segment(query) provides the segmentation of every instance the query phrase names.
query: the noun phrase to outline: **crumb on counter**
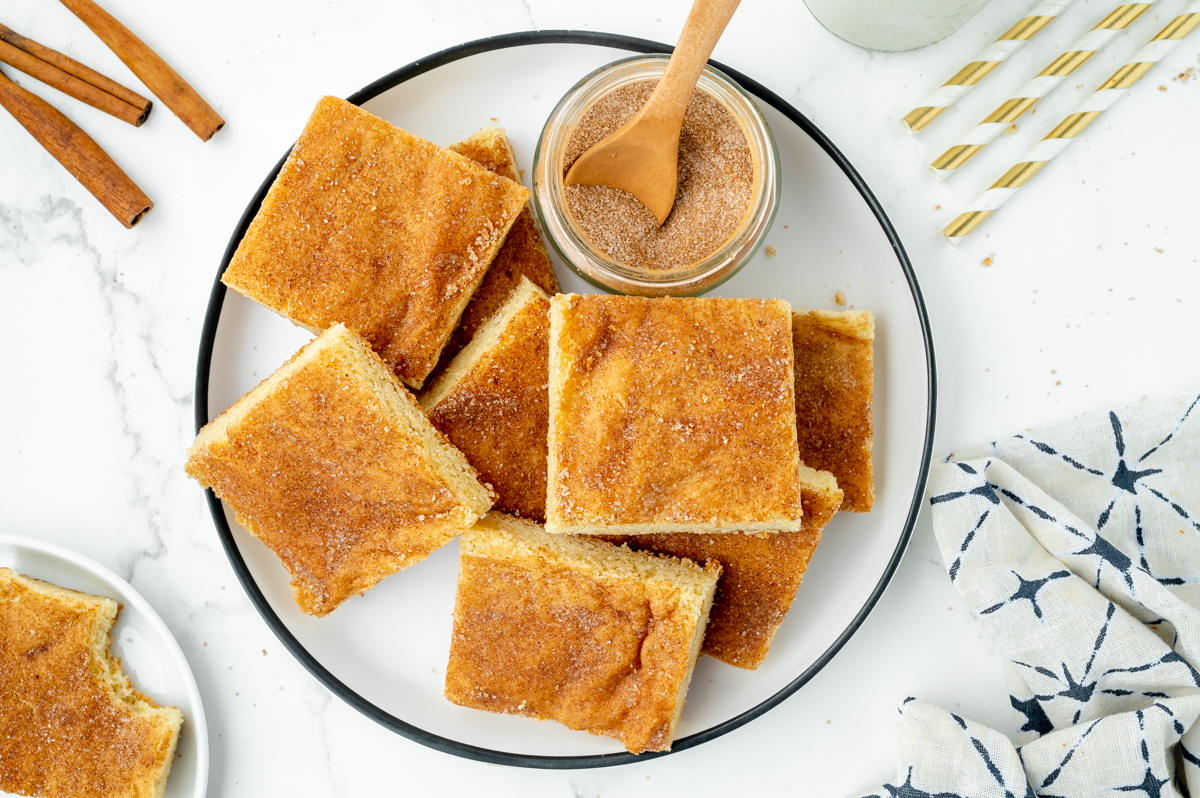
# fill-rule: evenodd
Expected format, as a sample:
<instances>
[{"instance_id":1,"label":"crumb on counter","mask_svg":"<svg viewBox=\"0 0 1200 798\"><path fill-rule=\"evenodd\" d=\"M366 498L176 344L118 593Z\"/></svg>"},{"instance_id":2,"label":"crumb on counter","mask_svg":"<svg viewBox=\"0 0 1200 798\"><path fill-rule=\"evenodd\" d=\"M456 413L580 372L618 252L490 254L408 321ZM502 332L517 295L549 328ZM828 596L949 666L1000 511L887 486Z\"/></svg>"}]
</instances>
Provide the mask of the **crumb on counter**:
<instances>
[{"instance_id":1,"label":"crumb on counter","mask_svg":"<svg viewBox=\"0 0 1200 798\"><path fill-rule=\"evenodd\" d=\"M835 293L835 303L839 306L846 306L846 301L845 296L842 290L838 289Z\"/></svg>"},{"instance_id":2,"label":"crumb on counter","mask_svg":"<svg viewBox=\"0 0 1200 798\"><path fill-rule=\"evenodd\" d=\"M775 257L777 253L774 247L768 244L765 249L765 253L767 257Z\"/></svg>"},{"instance_id":3,"label":"crumb on counter","mask_svg":"<svg viewBox=\"0 0 1200 798\"><path fill-rule=\"evenodd\" d=\"M981 264L986 267L990 267L994 261L995 253L993 253L981 260Z\"/></svg>"}]
</instances>

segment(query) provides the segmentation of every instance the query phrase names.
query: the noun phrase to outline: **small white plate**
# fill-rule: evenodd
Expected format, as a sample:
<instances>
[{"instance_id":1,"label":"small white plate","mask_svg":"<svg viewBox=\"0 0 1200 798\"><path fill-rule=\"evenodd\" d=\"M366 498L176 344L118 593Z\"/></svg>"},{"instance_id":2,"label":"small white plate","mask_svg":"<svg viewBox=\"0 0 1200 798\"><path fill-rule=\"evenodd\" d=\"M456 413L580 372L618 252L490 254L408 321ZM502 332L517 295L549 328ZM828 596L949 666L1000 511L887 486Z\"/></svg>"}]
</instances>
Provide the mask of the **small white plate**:
<instances>
[{"instance_id":1,"label":"small white plate","mask_svg":"<svg viewBox=\"0 0 1200 798\"><path fill-rule=\"evenodd\" d=\"M704 656L699 659L672 751L698 745L752 720L791 695L832 659L874 606L899 562L920 506L931 452L935 402L932 338L915 276L899 240L875 198L837 148L794 108L750 79L717 64L755 97L775 135L781 158L782 195L778 215L759 255L713 294L728 297L780 297L800 308L835 308L835 291L852 307L872 310L876 317L874 415L875 506L870 514L838 513L828 525L795 600L763 665L756 671L741 670ZM462 708L443 698L443 682L450 642L458 557L454 542L320 619L305 615L294 603L285 570L269 550L241 528L210 491L209 500L218 533L251 600L286 648L326 687L360 711L399 734L445 752L499 764L548 768L594 767L634 761L617 742L550 723ZM348 99L404 129L445 146L494 121L506 128L521 167L527 168L544 121L563 93L591 70L634 52L664 52L663 45L613 35L566 31L509 34L462 45L405 66ZM205 321L195 393L198 427L215 417L291 357L312 336L264 307L225 289L217 279ZM250 204L228 247L227 264L273 178L273 171ZM556 259L555 269L564 292L595 292Z\"/></svg>"},{"instance_id":2,"label":"small white plate","mask_svg":"<svg viewBox=\"0 0 1200 798\"><path fill-rule=\"evenodd\" d=\"M151 606L130 584L102 565L62 547L23 536L0 534L0 566L58 586L112 599L122 606L111 634L111 654L121 658L122 668L137 689L158 704L178 706L184 717L176 758L172 766L165 794L166 798L204 798L207 789L209 755L207 726L199 692L186 658L167 627Z\"/></svg>"}]
</instances>

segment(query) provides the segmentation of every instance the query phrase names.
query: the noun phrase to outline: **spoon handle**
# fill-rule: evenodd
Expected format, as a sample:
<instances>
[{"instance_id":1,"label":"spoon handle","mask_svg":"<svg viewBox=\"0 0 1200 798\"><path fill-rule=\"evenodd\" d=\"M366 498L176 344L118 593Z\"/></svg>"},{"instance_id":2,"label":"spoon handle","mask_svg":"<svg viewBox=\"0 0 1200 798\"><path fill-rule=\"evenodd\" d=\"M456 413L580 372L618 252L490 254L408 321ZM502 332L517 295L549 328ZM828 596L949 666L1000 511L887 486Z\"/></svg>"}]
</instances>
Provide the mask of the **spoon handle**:
<instances>
[{"instance_id":1,"label":"spoon handle","mask_svg":"<svg viewBox=\"0 0 1200 798\"><path fill-rule=\"evenodd\" d=\"M651 102L656 105L660 116L682 120L696 83L706 64L719 38L739 4L741 0L697 0L693 5L667 68L655 91Z\"/></svg>"}]
</instances>

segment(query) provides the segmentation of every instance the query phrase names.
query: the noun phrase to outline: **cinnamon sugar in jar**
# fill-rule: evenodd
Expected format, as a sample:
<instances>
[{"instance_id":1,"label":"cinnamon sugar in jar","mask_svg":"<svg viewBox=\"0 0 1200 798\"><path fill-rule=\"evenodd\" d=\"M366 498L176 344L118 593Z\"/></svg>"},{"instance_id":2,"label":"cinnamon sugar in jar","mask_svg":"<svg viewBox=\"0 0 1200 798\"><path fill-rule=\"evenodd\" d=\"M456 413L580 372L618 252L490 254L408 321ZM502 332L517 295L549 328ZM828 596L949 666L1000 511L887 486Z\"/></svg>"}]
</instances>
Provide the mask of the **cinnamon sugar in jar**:
<instances>
[{"instance_id":1,"label":"cinnamon sugar in jar","mask_svg":"<svg viewBox=\"0 0 1200 798\"><path fill-rule=\"evenodd\" d=\"M778 156L768 125L751 98L726 75L707 66L691 98L680 139L679 180L674 207L661 229L648 209L626 192L602 186L565 186L565 173L583 152L624 123L643 105L666 68L668 56L640 56L613 63L588 75L563 97L547 121L535 152L533 168L534 206L549 240L566 263L591 284L611 292L646 296L693 295L709 291L733 275L752 257L773 220L779 197Z\"/></svg>"}]
</instances>

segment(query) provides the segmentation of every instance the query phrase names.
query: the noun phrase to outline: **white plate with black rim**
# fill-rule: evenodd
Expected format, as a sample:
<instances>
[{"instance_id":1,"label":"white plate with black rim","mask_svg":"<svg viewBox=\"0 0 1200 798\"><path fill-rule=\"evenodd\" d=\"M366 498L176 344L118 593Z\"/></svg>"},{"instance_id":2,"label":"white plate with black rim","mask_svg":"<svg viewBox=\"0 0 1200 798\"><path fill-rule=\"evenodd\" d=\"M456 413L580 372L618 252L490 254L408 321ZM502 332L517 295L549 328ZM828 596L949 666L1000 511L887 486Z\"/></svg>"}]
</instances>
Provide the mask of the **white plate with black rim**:
<instances>
[{"instance_id":1,"label":"white plate with black rim","mask_svg":"<svg viewBox=\"0 0 1200 798\"><path fill-rule=\"evenodd\" d=\"M111 633L110 654L121 659L121 667L136 689L160 705L178 707L184 719L164 798L204 798L207 789L209 756L207 725L199 692L188 662L168 628L148 602L126 581L99 563L65 548L25 536L0 534L0 566L61 587L116 600L121 607Z\"/></svg>"},{"instance_id":2,"label":"white plate with black rim","mask_svg":"<svg viewBox=\"0 0 1200 798\"><path fill-rule=\"evenodd\" d=\"M753 720L794 693L834 657L878 601L900 560L918 514L930 460L936 402L933 345L926 312L913 270L895 230L865 183L837 148L803 115L752 79L714 61L756 99L773 132L781 157L782 197L776 220L765 241L776 254L763 251L712 295L783 298L800 308L833 308L838 289L855 308L872 310L876 317L874 418L876 501L870 514L837 514L828 527L765 663L755 671L741 670L704 656L699 660L672 752L696 746ZM458 552L453 543L322 618L307 617L293 602L287 574L273 554L235 523L232 512L209 491L208 499L219 536L250 599L286 648L326 687L367 716L403 736L447 753L500 764L548 768L598 767L652 758L663 754L630 755L615 741L524 718L491 714L456 706L443 698L443 681L450 641ZM671 52L667 45L614 35L565 30L505 35L463 44L400 68L346 99L407 130L444 146L464 138L494 119L508 131L520 166L528 168L543 123L561 96L584 74L630 54ZM282 158L252 199L231 238L213 288L202 335L196 385L197 430L285 362L312 336L266 309L226 289L218 281L282 163ZM564 291L588 293L595 291L558 261L555 268Z\"/></svg>"}]
</instances>

